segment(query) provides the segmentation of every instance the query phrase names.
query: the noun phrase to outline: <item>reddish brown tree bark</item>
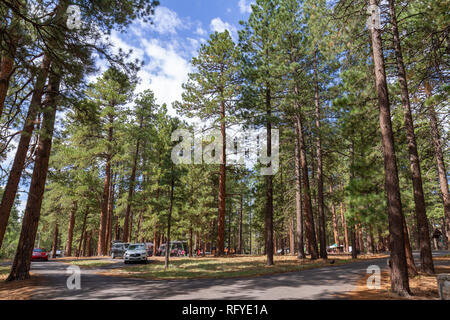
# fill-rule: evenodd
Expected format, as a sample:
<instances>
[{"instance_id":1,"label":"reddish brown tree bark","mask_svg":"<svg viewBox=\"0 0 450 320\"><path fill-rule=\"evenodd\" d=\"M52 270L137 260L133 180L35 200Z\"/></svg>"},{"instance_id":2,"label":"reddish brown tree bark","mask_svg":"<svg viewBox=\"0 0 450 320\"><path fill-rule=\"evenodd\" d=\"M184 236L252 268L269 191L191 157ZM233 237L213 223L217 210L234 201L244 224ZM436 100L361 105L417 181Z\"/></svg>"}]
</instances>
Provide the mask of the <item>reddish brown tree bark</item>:
<instances>
[{"instance_id":1,"label":"reddish brown tree bark","mask_svg":"<svg viewBox=\"0 0 450 320\"><path fill-rule=\"evenodd\" d=\"M303 193L304 197L303 202L303 211L305 214L305 225L307 242L309 254L311 255L311 259L317 259L319 255L318 250L313 213L312 209L311 196L310 186L309 181L307 160L305 140L303 132L303 126L301 114L296 116L297 128L297 132L299 144L300 158L300 163L302 170Z\"/></svg>"},{"instance_id":2,"label":"reddish brown tree bark","mask_svg":"<svg viewBox=\"0 0 450 320\"><path fill-rule=\"evenodd\" d=\"M132 170L130 180L127 205L125 216L124 227L123 242L131 242L131 226L129 229L129 224L130 214L135 185L137 166L140 150L140 144L141 142L139 137L136 143L136 147L134 157ZM141 116L139 121L139 129L141 130L143 126L143 116Z\"/></svg>"},{"instance_id":3,"label":"reddish brown tree bark","mask_svg":"<svg viewBox=\"0 0 450 320\"><path fill-rule=\"evenodd\" d=\"M86 227L87 219L89 211L87 209L86 212L84 216L83 223L81 231L80 239L78 247L78 256L80 256L85 255L85 251L86 237ZM82 245L84 241L84 246L82 251Z\"/></svg>"},{"instance_id":4,"label":"reddish brown tree bark","mask_svg":"<svg viewBox=\"0 0 450 320\"><path fill-rule=\"evenodd\" d=\"M41 212L41 208L47 175L56 115L57 106L56 105L56 100L59 93L60 80L60 76L52 73L49 78L48 94L47 95L43 112L42 131L39 138L37 153L28 195L27 203L22 223L22 227L18 245L11 272L7 280L21 280L30 278L29 273L32 253Z\"/></svg>"},{"instance_id":5,"label":"reddish brown tree bark","mask_svg":"<svg viewBox=\"0 0 450 320\"><path fill-rule=\"evenodd\" d=\"M72 250L73 234L75 223L75 215L77 211L78 207L78 202L74 201L72 209L70 212L69 221L68 232L66 244L65 255L69 257L72 256Z\"/></svg>"},{"instance_id":6,"label":"reddish brown tree bark","mask_svg":"<svg viewBox=\"0 0 450 320\"><path fill-rule=\"evenodd\" d=\"M429 231L429 226L426 211L420 164L415 133L414 130L414 124L411 111L408 86L401 45L398 27L394 0L390 0L389 4L395 54L397 62L398 74L398 78L401 90L402 105L404 110L405 126L408 144L408 148L410 160L410 168L412 179L416 218L418 229L421 266L422 270L429 274L434 274L434 269Z\"/></svg>"},{"instance_id":7,"label":"reddish brown tree bark","mask_svg":"<svg viewBox=\"0 0 450 320\"><path fill-rule=\"evenodd\" d=\"M59 233L57 221L56 223L55 221L53 233L52 250L52 258L54 258L54 260L57 256L58 240L58 237Z\"/></svg>"},{"instance_id":8,"label":"reddish brown tree bark","mask_svg":"<svg viewBox=\"0 0 450 320\"><path fill-rule=\"evenodd\" d=\"M14 203L18 187L26 159L32 134L34 130L37 114L41 107L42 99L50 65L50 60L48 55L44 55L37 77L35 86L24 125L14 159L7 183L5 187L0 207L0 246L1 246L12 207Z\"/></svg>"},{"instance_id":9,"label":"reddish brown tree bark","mask_svg":"<svg viewBox=\"0 0 450 320\"><path fill-rule=\"evenodd\" d=\"M297 242L297 255L298 259L303 259L306 257L304 249L304 242L303 211L302 194L301 167L301 163L299 146L298 133L298 125L296 120L294 129L295 139L295 173L296 195L296 220Z\"/></svg>"},{"instance_id":10,"label":"reddish brown tree bark","mask_svg":"<svg viewBox=\"0 0 450 320\"><path fill-rule=\"evenodd\" d=\"M225 241L225 226L226 204L226 135L225 112L225 103L221 102L221 114L220 118L221 122L222 148L221 162L220 166L219 185L218 210L218 227L217 244L217 248L216 255L224 255Z\"/></svg>"},{"instance_id":11,"label":"reddish brown tree bark","mask_svg":"<svg viewBox=\"0 0 450 320\"><path fill-rule=\"evenodd\" d=\"M332 199L333 192L333 188L332 183L330 180L329 189L331 200L331 205L332 219L333 229L334 243L338 245L339 247L340 243L339 234L337 217L336 210L336 209L333 198Z\"/></svg>"},{"instance_id":12,"label":"reddish brown tree bark","mask_svg":"<svg viewBox=\"0 0 450 320\"><path fill-rule=\"evenodd\" d=\"M270 266L274 264L273 256L274 254L274 249L273 238L274 234L273 229L273 178L272 174L266 175L266 210L265 215L266 245L267 265ZM267 157L270 158L272 157L272 127L271 118L272 114L271 107L272 109L271 93L270 89L266 89L266 99L267 121L266 127L267 133ZM273 166L273 163L269 163L267 167Z\"/></svg>"},{"instance_id":13,"label":"reddish brown tree bark","mask_svg":"<svg viewBox=\"0 0 450 320\"><path fill-rule=\"evenodd\" d=\"M373 54L376 89L378 97L380 114L380 125L382 141L385 171L385 190L387 197L388 214L390 237L391 261L391 287L393 291L402 296L410 296L408 272L406 263L405 242L403 228L403 212L401 200L395 148L391 119L390 104L387 85L381 34L381 30L374 27L371 30L371 37ZM377 6L377 0L370 0L370 5Z\"/></svg>"},{"instance_id":14,"label":"reddish brown tree bark","mask_svg":"<svg viewBox=\"0 0 450 320\"><path fill-rule=\"evenodd\" d=\"M441 137L436 112L433 105L428 105L428 114L429 116L433 143L435 150L435 157L436 157L438 173L442 199L444 206L444 214L446 229L447 244L450 246L450 197L447 176L447 172L445 166ZM425 84L425 92L428 98L432 97L432 89L430 83L427 81ZM450 251L450 247L446 248Z\"/></svg>"},{"instance_id":15,"label":"reddish brown tree bark","mask_svg":"<svg viewBox=\"0 0 450 320\"><path fill-rule=\"evenodd\" d=\"M10 80L14 72L14 60L16 56L17 52L17 48L21 37L21 29L17 15L13 13L11 24L8 28L7 31L8 36L7 37L8 41L4 43L6 48L2 51L0 61L0 117L2 116L4 107L4 103L6 98L9 87Z\"/></svg>"},{"instance_id":16,"label":"reddish brown tree bark","mask_svg":"<svg viewBox=\"0 0 450 320\"><path fill-rule=\"evenodd\" d=\"M345 252L349 252L349 240L347 223L345 217L344 203L342 201L340 204L340 210L341 222L343 230L344 236L344 244Z\"/></svg>"},{"instance_id":17,"label":"reddish brown tree bark","mask_svg":"<svg viewBox=\"0 0 450 320\"><path fill-rule=\"evenodd\" d=\"M327 259L327 249L326 238L325 217L323 188L323 169L322 150L321 127L320 97L319 87L318 72L317 51L316 49L314 59L314 76L315 98L314 97L315 105L315 112L316 136L317 134L316 141L317 169L317 206L318 210L319 229L320 258Z\"/></svg>"},{"instance_id":18,"label":"reddish brown tree bark","mask_svg":"<svg viewBox=\"0 0 450 320\"><path fill-rule=\"evenodd\" d=\"M111 161L112 157L111 150L108 150L106 157L105 176L103 193L101 205L100 227L99 230L97 248L97 256L107 256L107 230L108 210L109 198L110 194L111 174ZM111 113L109 116L109 122L110 126L108 130L108 139L109 145L112 143L114 134L112 125L114 121L114 117Z\"/></svg>"},{"instance_id":19,"label":"reddish brown tree bark","mask_svg":"<svg viewBox=\"0 0 450 320\"><path fill-rule=\"evenodd\" d=\"M405 240L405 249L406 257L408 272L411 277L414 277L418 275L417 269L415 265L412 249L410 243L409 234L407 226L405 217L404 216L403 223L403 229Z\"/></svg>"}]
</instances>

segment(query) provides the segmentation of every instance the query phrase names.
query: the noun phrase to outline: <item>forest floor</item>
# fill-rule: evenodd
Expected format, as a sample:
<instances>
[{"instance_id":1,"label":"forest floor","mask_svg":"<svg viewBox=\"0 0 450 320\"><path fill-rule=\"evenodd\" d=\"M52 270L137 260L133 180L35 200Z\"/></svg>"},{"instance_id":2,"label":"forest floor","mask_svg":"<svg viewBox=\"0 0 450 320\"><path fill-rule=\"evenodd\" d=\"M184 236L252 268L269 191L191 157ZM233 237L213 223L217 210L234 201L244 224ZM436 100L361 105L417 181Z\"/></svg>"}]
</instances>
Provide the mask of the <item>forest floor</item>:
<instances>
[{"instance_id":1,"label":"forest floor","mask_svg":"<svg viewBox=\"0 0 450 320\"><path fill-rule=\"evenodd\" d=\"M444 256L442 257L434 257L433 260L435 263L435 269L436 275L429 275L422 273L415 277L409 279L410 288L413 295L408 298L404 297L400 297L391 291L391 286L390 282L389 271L386 270L381 272L381 288L377 290L369 289L367 287L367 280L370 275L369 274L359 281L355 290L346 294L346 298L353 300L440 300L437 284L437 274L441 274L443 273L450 274L450 256Z\"/></svg>"},{"instance_id":2,"label":"forest floor","mask_svg":"<svg viewBox=\"0 0 450 320\"><path fill-rule=\"evenodd\" d=\"M21 282L8 283L0 280L0 299L30 299L45 300L49 299L78 300L128 299L137 300L181 300L226 299L237 300L322 299L391 299L396 297L383 296L383 292L370 292L365 296L362 291L368 269L376 265L383 271L387 269L385 256L360 256L357 262L346 256L330 256L330 260L304 261L299 262L294 256L275 256L275 267L265 267L265 257L238 257L219 258L171 258L170 263L172 267L167 271L171 277L162 280L163 257L150 257L148 265L124 265L122 260L113 260L109 257L96 257L77 259L72 258L52 259L47 262L33 262L31 266L32 279ZM81 265L81 288L77 290L70 290L67 285L71 271L67 268L73 264ZM444 267L450 266L449 251L433 252L437 272L449 272ZM432 279L428 282L430 295L423 295L423 299L436 299L436 280ZM421 278L411 279L411 287L417 298L420 297L416 290L425 288L425 284L415 281L427 279ZM6 279L10 266L0 265L0 279ZM248 263L255 264L257 268L249 269ZM198 270L188 266L190 261ZM155 271L152 275L148 274L152 267ZM231 276L228 268L236 271ZM197 271L195 275L188 274L191 271ZM155 273L161 277L154 280ZM204 278L197 278L203 272ZM141 272L141 278L135 274ZM415 252L416 261L419 254ZM387 282L385 278L383 288Z\"/></svg>"},{"instance_id":3,"label":"forest floor","mask_svg":"<svg viewBox=\"0 0 450 320\"><path fill-rule=\"evenodd\" d=\"M32 294L37 287L43 282L41 277L38 276L31 273L31 278L27 280L10 282L5 281L9 274L10 270L10 266L0 266L0 300L28 300L31 298Z\"/></svg>"},{"instance_id":4,"label":"forest floor","mask_svg":"<svg viewBox=\"0 0 450 320\"><path fill-rule=\"evenodd\" d=\"M312 269L316 268L337 266L354 262L349 255L330 255L328 260L319 259L314 261L307 259L300 260L295 256L274 256L274 266L267 266L265 256L237 256L223 257L177 258L171 257L168 270L164 270L164 257L151 257L148 264L144 264L124 265L122 261L104 260L66 260L68 263L80 266L81 268L88 269L107 267L105 269L98 274L113 276L117 276L133 278L142 278L156 280L195 279L222 278L228 278L251 277L286 273ZM358 261L372 259L386 258L389 256L376 254L378 255L364 255L360 256Z\"/></svg>"}]
</instances>

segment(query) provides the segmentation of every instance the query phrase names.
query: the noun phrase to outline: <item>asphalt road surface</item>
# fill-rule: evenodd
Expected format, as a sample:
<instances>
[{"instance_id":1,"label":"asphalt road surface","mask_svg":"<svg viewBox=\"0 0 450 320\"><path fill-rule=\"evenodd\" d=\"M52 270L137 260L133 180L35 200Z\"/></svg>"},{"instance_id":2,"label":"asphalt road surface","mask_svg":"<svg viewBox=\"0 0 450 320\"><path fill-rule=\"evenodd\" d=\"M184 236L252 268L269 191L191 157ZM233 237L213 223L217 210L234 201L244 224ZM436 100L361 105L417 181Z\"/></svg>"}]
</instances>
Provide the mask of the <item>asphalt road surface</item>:
<instances>
[{"instance_id":1,"label":"asphalt road surface","mask_svg":"<svg viewBox=\"0 0 450 320\"><path fill-rule=\"evenodd\" d=\"M356 284L367 272L368 267L372 265L378 265L382 270L387 268L387 259L368 260L339 266L327 267L283 274L265 276L250 278L219 279L183 280L158 280L130 279L118 277L105 276L96 274L99 270L82 270L80 281L81 290L68 290L67 281L70 275L67 271L68 265L57 261L37 262L32 262L32 272L45 278L45 285L37 289L33 295L33 299L47 300L60 299L65 300L118 299L122 300L135 299L151 300L155 299L186 300L268 300L291 299L339 299L341 295L353 290ZM446 255L450 252L434 252L435 256ZM417 253L415 253L417 263Z\"/></svg>"}]
</instances>

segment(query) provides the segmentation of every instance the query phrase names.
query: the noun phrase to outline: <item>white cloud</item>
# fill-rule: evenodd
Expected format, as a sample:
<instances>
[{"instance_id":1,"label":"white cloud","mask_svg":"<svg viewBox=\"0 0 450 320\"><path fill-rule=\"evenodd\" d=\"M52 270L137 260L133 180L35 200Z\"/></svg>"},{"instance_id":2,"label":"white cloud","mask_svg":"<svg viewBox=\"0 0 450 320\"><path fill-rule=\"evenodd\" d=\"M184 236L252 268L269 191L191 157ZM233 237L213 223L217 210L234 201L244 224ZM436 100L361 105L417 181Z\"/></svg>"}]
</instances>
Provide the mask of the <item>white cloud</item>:
<instances>
[{"instance_id":1,"label":"white cloud","mask_svg":"<svg viewBox=\"0 0 450 320\"><path fill-rule=\"evenodd\" d=\"M220 33L226 31L224 30L228 30L230 33L232 35L236 33L237 33L237 28L234 26L228 23L221 20L222 19L218 17L211 20L210 27L213 32L217 32L216 31Z\"/></svg>"},{"instance_id":2,"label":"white cloud","mask_svg":"<svg viewBox=\"0 0 450 320\"><path fill-rule=\"evenodd\" d=\"M179 28L183 27L183 23L179 17L178 17L177 13L165 7L159 6L155 9L155 15L153 19L154 23L153 28L156 31L161 34L176 34Z\"/></svg>"},{"instance_id":3,"label":"white cloud","mask_svg":"<svg viewBox=\"0 0 450 320\"><path fill-rule=\"evenodd\" d=\"M180 100L183 91L182 84L188 81L188 73L192 71L189 61L182 57L178 52L178 45L176 42L164 43L156 39L147 40L143 38L142 43L145 48L145 52L149 59L149 63L142 70L139 75L143 79L137 89L138 93L146 89L151 89L154 93L158 104L166 103L171 114L175 114L171 109L171 103Z\"/></svg>"},{"instance_id":4,"label":"white cloud","mask_svg":"<svg viewBox=\"0 0 450 320\"><path fill-rule=\"evenodd\" d=\"M198 26L195 32L195 34L202 36L206 34L207 32L200 26Z\"/></svg>"},{"instance_id":5,"label":"white cloud","mask_svg":"<svg viewBox=\"0 0 450 320\"><path fill-rule=\"evenodd\" d=\"M254 4L254 1L250 0L239 0L238 7L239 5L240 12L244 14L247 13L251 13L252 11L251 5Z\"/></svg>"},{"instance_id":6,"label":"white cloud","mask_svg":"<svg viewBox=\"0 0 450 320\"><path fill-rule=\"evenodd\" d=\"M127 53L131 50L133 51L130 55L130 59L134 60L138 59L141 61L145 60L144 59L144 50L142 49L128 44L120 38L119 33L118 34L115 30L111 34L110 40L114 46L114 51L118 52L119 48L124 52Z\"/></svg>"}]
</instances>

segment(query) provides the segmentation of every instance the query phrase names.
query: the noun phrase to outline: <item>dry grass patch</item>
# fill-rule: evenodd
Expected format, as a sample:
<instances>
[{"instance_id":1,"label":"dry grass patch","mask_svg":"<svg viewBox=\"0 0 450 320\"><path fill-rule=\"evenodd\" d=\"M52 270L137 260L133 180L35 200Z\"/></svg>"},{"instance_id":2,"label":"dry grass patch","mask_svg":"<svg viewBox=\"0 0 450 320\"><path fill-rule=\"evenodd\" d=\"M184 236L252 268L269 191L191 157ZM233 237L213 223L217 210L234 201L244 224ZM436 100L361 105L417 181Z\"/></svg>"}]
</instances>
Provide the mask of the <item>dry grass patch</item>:
<instances>
[{"instance_id":1,"label":"dry grass patch","mask_svg":"<svg viewBox=\"0 0 450 320\"><path fill-rule=\"evenodd\" d=\"M110 260L106 260L88 259L84 260L79 259L81 260L68 260L62 261L60 262L78 266L83 269L93 269L106 266L113 265L117 263L123 263L123 260L116 260L112 261Z\"/></svg>"},{"instance_id":2,"label":"dry grass patch","mask_svg":"<svg viewBox=\"0 0 450 320\"><path fill-rule=\"evenodd\" d=\"M159 280L186 279L219 278L229 278L258 276L291 272L328 266L334 266L355 262L347 256L334 256L327 260L320 259L313 261L306 259L300 260L293 256L274 256L274 266L266 266L266 256L249 257L247 256L236 256L232 257L224 257L218 258L214 257L198 258L171 258L169 268L164 270L164 257L152 257L147 265L129 265L99 273L105 275L118 276Z\"/></svg>"},{"instance_id":3,"label":"dry grass patch","mask_svg":"<svg viewBox=\"0 0 450 320\"><path fill-rule=\"evenodd\" d=\"M428 275L421 273L418 276L411 278L409 282L411 291L414 295L409 298L401 297L391 291L390 279L388 271L383 271L381 275L381 289L377 290L371 290L366 287L367 280L370 275L365 276L365 278L359 281L356 289L345 296L347 298L354 300L439 300L439 295L437 283L437 275ZM450 273L450 266L435 265L435 274ZM435 257L433 261L443 261L450 262L450 257Z\"/></svg>"}]
</instances>

